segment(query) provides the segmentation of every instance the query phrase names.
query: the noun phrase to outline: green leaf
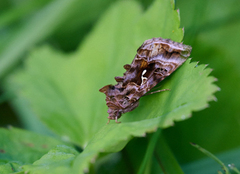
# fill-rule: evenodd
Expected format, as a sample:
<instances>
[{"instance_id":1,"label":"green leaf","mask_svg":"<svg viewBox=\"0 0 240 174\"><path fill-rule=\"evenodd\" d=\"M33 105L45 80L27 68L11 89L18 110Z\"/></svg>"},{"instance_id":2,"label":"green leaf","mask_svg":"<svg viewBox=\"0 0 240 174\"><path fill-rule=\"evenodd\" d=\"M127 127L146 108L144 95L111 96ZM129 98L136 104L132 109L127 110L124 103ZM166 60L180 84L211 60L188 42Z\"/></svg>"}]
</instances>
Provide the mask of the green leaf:
<instances>
[{"instance_id":1,"label":"green leaf","mask_svg":"<svg viewBox=\"0 0 240 174\"><path fill-rule=\"evenodd\" d=\"M0 173L3 174L7 174L15 172L19 172L23 169L21 169L21 164L18 162L9 162L2 164L1 163L1 159L0 161Z\"/></svg>"},{"instance_id":2,"label":"green leaf","mask_svg":"<svg viewBox=\"0 0 240 174\"><path fill-rule=\"evenodd\" d=\"M62 174L71 173L71 166L72 162L78 154L78 152L74 149L70 147L64 145L60 145L55 148L52 149L45 155L40 159L32 164L33 165L28 165L22 166L24 173L29 174L27 173L33 174L37 173L50 174L55 173Z\"/></svg>"},{"instance_id":3,"label":"green leaf","mask_svg":"<svg viewBox=\"0 0 240 174\"><path fill-rule=\"evenodd\" d=\"M144 136L145 132L153 132L159 127L163 128L168 126L173 125L173 121L178 121L183 120L189 117L192 111L196 111L205 108L208 100L211 100L215 97L211 94L219 88L211 83L215 81L213 77L207 77L211 70L209 69L205 69L206 65L202 65L195 67L197 63L190 63L189 59L175 74L171 76L171 79L166 82L163 87L166 88L171 89L171 93L164 92L160 94L149 96L149 99L142 99L138 108L131 113L124 115L121 124L115 124L115 123L104 126L92 139L84 150L76 160L76 168L83 170L86 165L86 163L96 157L97 152L115 152L121 150L128 141L134 136ZM161 97L157 96L161 94ZM143 119L144 115L146 119ZM80 168L83 164L83 168Z\"/></svg>"},{"instance_id":4,"label":"green leaf","mask_svg":"<svg viewBox=\"0 0 240 174\"><path fill-rule=\"evenodd\" d=\"M154 37L159 37L170 38L176 41L181 41L183 36L183 31L179 27L179 17L177 11L173 11L173 1L163 0L156 0L146 12L142 12L138 3L134 1L121 1L114 4L103 16L93 31L88 37L75 54L68 55L64 55L53 50L48 47L44 47L34 50L27 61L24 70L17 72L13 78L8 80L8 87L15 87L14 91L20 97L26 98L35 112L44 123L57 134L86 149L78 156L74 162L74 171L81 173L87 169L90 161L95 159L99 152L116 152L122 149L133 136L144 136L146 132L153 132L159 127L164 128L173 125L174 121L184 120L190 116L192 111L197 111L206 108L207 102L214 99L213 93L219 88L212 84L216 79L208 76L212 69L206 69L206 65L200 65L196 67L197 63L190 63L190 59L161 84L163 88L172 90L144 97L140 101L140 106L135 110L122 116L120 124L111 123L106 126L107 118L107 108L104 100L105 96L97 91L103 86L110 83L115 83L112 77L121 75L124 71L122 65L131 62L134 57L137 48L141 45L144 40Z\"/></svg>"},{"instance_id":5,"label":"green leaf","mask_svg":"<svg viewBox=\"0 0 240 174\"><path fill-rule=\"evenodd\" d=\"M31 163L37 160L38 159L52 148L59 144L64 144L64 143L53 138L52 138L34 133L14 128L7 129L1 128L0 131L0 160L5 163L13 161L18 161L22 164Z\"/></svg>"},{"instance_id":6,"label":"green leaf","mask_svg":"<svg viewBox=\"0 0 240 174\"><path fill-rule=\"evenodd\" d=\"M155 37L169 38L173 40L178 42L182 41L183 37L183 29L179 28L180 24L180 18L179 14L177 10L172 10L175 8L173 0L155 0L145 13L142 14L141 19L138 20L134 30L134 40L136 40L136 46L140 46L144 40Z\"/></svg>"}]
</instances>

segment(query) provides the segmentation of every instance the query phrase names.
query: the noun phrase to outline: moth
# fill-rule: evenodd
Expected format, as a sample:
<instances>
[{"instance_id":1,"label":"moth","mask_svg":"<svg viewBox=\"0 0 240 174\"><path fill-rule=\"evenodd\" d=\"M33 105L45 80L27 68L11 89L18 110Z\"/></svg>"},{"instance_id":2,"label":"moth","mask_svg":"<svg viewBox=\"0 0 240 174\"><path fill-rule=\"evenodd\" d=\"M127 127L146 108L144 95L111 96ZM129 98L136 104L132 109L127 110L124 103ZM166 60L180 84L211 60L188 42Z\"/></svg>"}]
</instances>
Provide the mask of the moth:
<instances>
[{"instance_id":1,"label":"moth","mask_svg":"<svg viewBox=\"0 0 240 174\"><path fill-rule=\"evenodd\" d=\"M139 99L143 96L159 83L172 73L180 66L183 64L190 55L192 47L181 43L175 42L169 39L157 38L153 38L148 40L147 40L137 49L137 53L131 64L124 65L125 72L122 77L115 77L117 84L115 85L107 85L98 90L106 95L106 103L108 107L108 124L110 120L114 120L119 124L118 120L123 113L129 112L135 109L139 104Z\"/></svg>"}]
</instances>

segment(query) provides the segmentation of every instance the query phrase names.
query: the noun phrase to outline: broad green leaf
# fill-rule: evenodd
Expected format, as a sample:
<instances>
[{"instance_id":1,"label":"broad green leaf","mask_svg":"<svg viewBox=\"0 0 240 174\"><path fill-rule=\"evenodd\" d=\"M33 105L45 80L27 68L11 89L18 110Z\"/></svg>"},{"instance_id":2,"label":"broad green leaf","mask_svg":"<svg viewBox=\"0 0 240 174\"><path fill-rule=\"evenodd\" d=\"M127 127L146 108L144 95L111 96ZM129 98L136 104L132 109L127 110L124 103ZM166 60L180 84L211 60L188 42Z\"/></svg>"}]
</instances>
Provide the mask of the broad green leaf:
<instances>
[{"instance_id":1,"label":"broad green leaf","mask_svg":"<svg viewBox=\"0 0 240 174\"><path fill-rule=\"evenodd\" d=\"M200 65L196 68L196 63L191 63L189 59L177 72L173 74L165 84L164 82L163 88L171 89L171 91L162 93L156 95L148 96L148 99L142 99L138 108L131 113L124 115L121 124L115 124L115 123L104 126L91 140L83 151L76 160L76 168L80 170L85 170L88 162L96 157L97 152L115 152L121 150L130 139L134 136L144 136L146 132L153 132L159 127L166 127L173 125L174 121L178 121L186 119L191 115L191 111L195 111L203 109L207 106L207 101L215 99L212 93L218 90L216 86L212 84L215 80L213 77L208 77L208 75L211 71L211 69L206 69L206 65ZM161 94L161 98L157 96ZM143 117L145 114L145 120Z\"/></svg>"},{"instance_id":2,"label":"broad green leaf","mask_svg":"<svg viewBox=\"0 0 240 174\"><path fill-rule=\"evenodd\" d=\"M161 84L163 89L164 87L172 90L141 98L140 106L135 110L122 116L120 124L111 123L106 126L107 118L107 108L104 100L105 96L97 91L98 89L107 84L114 83L114 76L119 76L124 72L123 65L131 62L135 55L137 49L145 39L156 37L170 38L176 41L181 41L183 36L183 31L179 27L179 17L177 11L173 11L173 1L161 0L156 0L146 12L142 12L141 8L137 2L131 1L121 1L116 3L105 13L92 32L81 45L77 53L69 55L64 55L47 47L43 47L33 51L26 62L24 70L18 72L10 79L8 79L8 87L12 87L18 97L25 97L34 111L45 124L57 134L86 149L78 156L74 162L74 171L81 173L87 169L90 161L95 159L99 152L115 152L121 150L133 136L144 136L146 132L153 132L159 127L164 128L173 125L174 121L184 120L190 116L192 111L196 111L206 108L207 102L214 99L213 93L218 89L213 83L215 79L208 76L211 70L202 65L195 67L197 63L190 63L190 59Z\"/></svg>"},{"instance_id":3,"label":"broad green leaf","mask_svg":"<svg viewBox=\"0 0 240 174\"><path fill-rule=\"evenodd\" d=\"M24 173L25 174L54 174L52 173L62 174L71 173L71 166L72 162L78 154L78 152L74 149L70 147L64 145L60 145L55 148L52 149L45 155L31 165L28 165L22 166Z\"/></svg>"},{"instance_id":4,"label":"broad green leaf","mask_svg":"<svg viewBox=\"0 0 240 174\"><path fill-rule=\"evenodd\" d=\"M53 138L52 138L34 133L14 128L7 129L1 128L0 131L0 161L4 162L5 163L13 161L18 161L22 164L31 163L35 161L40 158L43 154L47 153L49 150L59 144L64 144L64 143Z\"/></svg>"},{"instance_id":5,"label":"broad green leaf","mask_svg":"<svg viewBox=\"0 0 240 174\"><path fill-rule=\"evenodd\" d=\"M109 79L113 79L113 76L106 75L111 65L115 62L112 58L114 55L119 57L119 66L115 65L119 71L123 72L122 65L127 61L122 61L121 57L131 60L135 53L136 47L132 50L127 47L134 47L126 41L131 41L131 33L128 28L134 23L141 13L139 5L135 2L120 2L112 8L108 12L97 26L95 30L89 37L83 45L79 52L75 54L66 56L47 47L42 48L32 52L25 65L25 70L16 74L7 87L17 88L15 92L28 99L35 112L50 128L60 135L82 146L86 145L93 135L105 124L107 119L106 108L103 95L97 90L107 83ZM121 51L117 47L124 47ZM131 51L133 56L128 56ZM105 28L109 28L107 32ZM125 47L125 42L128 43ZM118 37L120 40L116 40Z\"/></svg>"},{"instance_id":6,"label":"broad green leaf","mask_svg":"<svg viewBox=\"0 0 240 174\"><path fill-rule=\"evenodd\" d=\"M136 45L136 46L140 46L144 40L155 37L169 38L173 40L178 42L182 41L183 37L183 29L179 28L180 24L180 18L179 14L177 10L173 10L174 6L174 1L172 0L155 0L155 1L143 15L142 13L141 19L138 20L134 30L134 38Z\"/></svg>"}]
</instances>

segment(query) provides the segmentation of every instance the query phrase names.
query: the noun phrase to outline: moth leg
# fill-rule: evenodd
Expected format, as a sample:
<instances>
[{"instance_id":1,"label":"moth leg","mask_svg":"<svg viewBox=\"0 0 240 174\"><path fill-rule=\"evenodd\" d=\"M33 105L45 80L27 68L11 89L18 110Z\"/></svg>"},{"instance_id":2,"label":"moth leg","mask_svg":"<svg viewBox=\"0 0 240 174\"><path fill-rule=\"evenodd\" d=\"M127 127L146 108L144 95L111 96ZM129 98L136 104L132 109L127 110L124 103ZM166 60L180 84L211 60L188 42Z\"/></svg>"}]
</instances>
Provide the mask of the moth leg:
<instances>
[{"instance_id":1,"label":"moth leg","mask_svg":"<svg viewBox=\"0 0 240 174\"><path fill-rule=\"evenodd\" d=\"M144 94L143 96L151 95L152 94L161 92L166 91L170 91L170 89L161 89L163 90L158 90Z\"/></svg>"},{"instance_id":2,"label":"moth leg","mask_svg":"<svg viewBox=\"0 0 240 174\"><path fill-rule=\"evenodd\" d=\"M118 122L118 117L116 115L115 120L116 123L120 123L122 122Z\"/></svg>"},{"instance_id":3,"label":"moth leg","mask_svg":"<svg viewBox=\"0 0 240 174\"><path fill-rule=\"evenodd\" d=\"M109 124L110 120L109 118L107 124Z\"/></svg>"},{"instance_id":4,"label":"moth leg","mask_svg":"<svg viewBox=\"0 0 240 174\"><path fill-rule=\"evenodd\" d=\"M156 86L151 89L153 91L154 91L161 88L163 86Z\"/></svg>"}]
</instances>

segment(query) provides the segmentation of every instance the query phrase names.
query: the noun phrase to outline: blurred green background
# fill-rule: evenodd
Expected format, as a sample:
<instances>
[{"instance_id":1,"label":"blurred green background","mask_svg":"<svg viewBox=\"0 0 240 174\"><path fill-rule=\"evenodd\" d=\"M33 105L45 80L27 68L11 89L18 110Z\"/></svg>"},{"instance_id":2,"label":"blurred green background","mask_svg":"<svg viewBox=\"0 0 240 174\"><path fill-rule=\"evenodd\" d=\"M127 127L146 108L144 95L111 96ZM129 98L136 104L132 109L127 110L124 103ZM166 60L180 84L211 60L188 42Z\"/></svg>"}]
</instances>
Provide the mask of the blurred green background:
<instances>
[{"instance_id":1,"label":"blurred green background","mask_svg":"<svg viewBox=\"0 0 240 174\"><path fill-rule=\"evenodd\" d=\"M191 56L193 61L200 61L200 64L208 64L213 70L212 75L219 79L216 83L222 90L216 93L217 102L211 102L208 108L199 112L193 113L191 118L182 122L178 122L172 127L164 130L164 135L174 154L182 165L204 157L205 156L190 146L188 142L193 142L198 144L215 154L223 153L227 155L228 159L227 163L237 162L236 153L240 155L239 151L240 143L240 67L240 0L198 0L194 1L188 0L177 0L175 6L180 10L181 24L185 32L184 39L184 43L193 47ZM0 2L0 75L1 81L9 76L13 71L22 66L25 56L31 49L40 45L46 44L50 45L63 52L74 52L91 30L103 13L110 5L114 3L114 0L54 0L5 0ZM11 125L37 132L49 134L44 126L40 126L38 120L24 117L20 112L19 106L12 105L8 102L13 96L6 92L1 86L0 105L0 114L1 120L0 125L4 127ZM143 141L136 138L131 141L121 153L123 156L131 153L134 144ZM153 0L139 0L143 7L146 10ZM144 142L142 148L144 149Z\"/></svg>"}]
</instances>

